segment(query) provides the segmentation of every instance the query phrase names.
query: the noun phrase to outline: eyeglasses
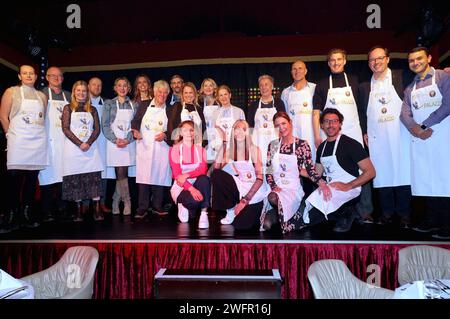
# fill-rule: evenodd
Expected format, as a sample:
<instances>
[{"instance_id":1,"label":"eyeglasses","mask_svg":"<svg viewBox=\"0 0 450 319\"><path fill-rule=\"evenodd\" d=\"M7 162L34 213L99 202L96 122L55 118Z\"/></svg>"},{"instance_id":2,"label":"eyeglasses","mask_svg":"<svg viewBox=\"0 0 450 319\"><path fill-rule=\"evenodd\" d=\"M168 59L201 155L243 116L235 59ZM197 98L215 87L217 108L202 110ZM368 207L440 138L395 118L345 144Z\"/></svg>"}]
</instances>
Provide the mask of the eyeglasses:
<instances>
[{"instance_id":1,"label":"eyeglasses","mask_svg":"<svg viewBox=\"0 0 450 319\"><path fill-rule=\"evenodd\" d=\"M380 56L382 57L373 58L375 59L371 59L367 60L369 61L369 63L379 62L383 61L386 57L387 56Z\"/></svg>"},{"instance_id":2,"label":"eyeglasses","mask_svg":"<svg viewBox=\"0 0 450 319\"><path fill-rule=\"evenodd\" d=\"M325 124L334 124L339 123L339 119L324 119L323 122Z\"/></svg>"},{"instance_id":3,"label":"eyeglasses","mask_svg":"<svg viewBox=\"0 0 450 319\"><path fill-rule=\"evenodd\" d=\"M52 74L48 74L46 75L50 78L63 78L63 75L56 75Z\"/></svg>"}]
</instances>

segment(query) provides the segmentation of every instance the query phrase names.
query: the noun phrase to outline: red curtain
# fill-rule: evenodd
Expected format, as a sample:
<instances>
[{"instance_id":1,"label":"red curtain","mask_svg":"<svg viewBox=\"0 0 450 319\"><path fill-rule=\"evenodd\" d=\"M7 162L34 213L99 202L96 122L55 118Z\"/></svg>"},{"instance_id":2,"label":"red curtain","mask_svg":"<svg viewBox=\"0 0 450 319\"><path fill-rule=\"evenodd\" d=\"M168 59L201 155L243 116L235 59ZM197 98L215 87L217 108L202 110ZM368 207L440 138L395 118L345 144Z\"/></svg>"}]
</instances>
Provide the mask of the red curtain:
<instances>
[{"instance_id":1,"label":"red curtain","mask_svg":"<svg viewBox=\"0 0 450 319\"><path fill-rule=\"evenodd\" d=\"M87 245L95 247L99 251L100 257L97 267L94 290L94 298L102 299L121 298L127 299L152 298L153 278L160 268L177 269L208 269L212 270L231 269L279 269L284 282L282 289L282 298L293 299L298 298L305 299L314 298L307 277L308 268L314 261L322 259L342 259L357 278L364 280L371 274L366 268L371 264L379 265L381 272L381 287L394 289L398 286L397 277L398 250L409 245L383 244L291 243L144 243L114 242L108 243L72 242L70 243L8 243L0 245L0 267L17 278L45 269L57 261L68 247L76 245ZM450 249L450 245L439 245L445 248Z\"/></svg>"}]
</instances>

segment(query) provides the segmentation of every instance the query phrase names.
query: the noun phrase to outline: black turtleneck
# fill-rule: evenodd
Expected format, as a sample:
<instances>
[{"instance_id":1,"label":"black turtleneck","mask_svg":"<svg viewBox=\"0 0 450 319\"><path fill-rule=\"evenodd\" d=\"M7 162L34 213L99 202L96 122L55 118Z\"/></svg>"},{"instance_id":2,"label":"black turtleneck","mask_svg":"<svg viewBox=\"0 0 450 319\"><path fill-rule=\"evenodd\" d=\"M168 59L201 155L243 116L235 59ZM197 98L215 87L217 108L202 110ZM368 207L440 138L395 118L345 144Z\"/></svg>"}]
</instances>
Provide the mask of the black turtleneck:
<instances>
[{"instance_id":1,"label":"black turtleneck","mask_svg":"<svg viewBox=\"0 0 450 319\"><path fill-rule=\"evenodd\" d=\"M329 76L327 76L320 81L319 81L316 87L313 99L313 109L322 111L323 110L327 100L328 89L330 88L329 83ZM357 105L359 110L358 96L359 97L358 91L359 83L358 79L356 76L346 73L348 80L350 85ZM333 88L345 87L346 85L344 73L340 73L336 74L332 73L332 78Z\"/></svg>"},{"instance_id":2,"label":"black turtleneck","mask_svg":"<svg viewBox=\"0 0 450 319\"><path fill-rule=\"evenodd\" d=\"M171 147L173 144L172 133L178 126L181 122L181 112L183 108L181 102L176 102L173 106L168 109L167 114L168 118L167 137L167 142ZM206 130L205 120L203 112L203 107L199 105L195 106L191 104L188 104L184 107L190 112L197 110L202 121L202 134ZM207 141L203 140L204 145Z\"/></svg>"},{"instance_id":3,"label":"black turtleneck","mask_svg":"<svg viewBox=\"0 0 450 319\"><path fill-rule=\"evenodd\" d=\"M64 107L61 118L62 122L62 129L65 136L76 145L79 146L82 144L82 141L78 139L78 138L70 129L71 117L72 111L69 104ZM90 145L97 139L100 133L100 125L99 120L98 113L95 107L91 104L91 113L94 121L93 126L93 131L86 143ZM78 103L77 107L75 112L85 112L84 105L85 107L85 103Z\"/></svg>"}]
</instances>

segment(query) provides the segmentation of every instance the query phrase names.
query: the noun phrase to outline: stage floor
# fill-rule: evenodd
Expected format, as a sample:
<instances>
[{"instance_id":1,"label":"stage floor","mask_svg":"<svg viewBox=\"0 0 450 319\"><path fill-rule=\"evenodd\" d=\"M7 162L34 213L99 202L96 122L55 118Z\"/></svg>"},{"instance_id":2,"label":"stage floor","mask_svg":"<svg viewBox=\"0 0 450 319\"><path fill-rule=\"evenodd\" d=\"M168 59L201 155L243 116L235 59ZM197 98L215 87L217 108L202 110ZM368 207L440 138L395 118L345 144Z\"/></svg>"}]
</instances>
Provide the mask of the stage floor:
<instances>
[{"instance_id":1,"label":"stage floor","mask_svg":"<svg viewBox=\"0 0 450 319\"><path fill-rule=\"evenodd\" d=\"M237 240L262 242L267 241L291 241L350 242L418 242L449 243L441 240L433 239L430 234L419 233L409 229L401 229L393 225L384 226L375 224L368 224L360 225L355 221L351 230L343 234L332 232L333 224L330 222L283 235L280 230L267 232L251 231L237 231L230 225L221 225L220 220L223 216L213 212L209 213L210 229L198 229L197 223L193 221L183 224L178 221L176 215L173 211L170 215L161 217L156 215L150 215L144 220L135 220L131 217L122 215L112 216L108 214L103 222L96 222L89 220L78 223L67 221L59 221L41 224L37 229L20 229L10 233L0 235L0 241L19 240L29 241L34 240L93 240L97 241L108 240L118 241L123 240L163 241L182 240L204 240L233 241Z\"/></svg>"}]
</instances>

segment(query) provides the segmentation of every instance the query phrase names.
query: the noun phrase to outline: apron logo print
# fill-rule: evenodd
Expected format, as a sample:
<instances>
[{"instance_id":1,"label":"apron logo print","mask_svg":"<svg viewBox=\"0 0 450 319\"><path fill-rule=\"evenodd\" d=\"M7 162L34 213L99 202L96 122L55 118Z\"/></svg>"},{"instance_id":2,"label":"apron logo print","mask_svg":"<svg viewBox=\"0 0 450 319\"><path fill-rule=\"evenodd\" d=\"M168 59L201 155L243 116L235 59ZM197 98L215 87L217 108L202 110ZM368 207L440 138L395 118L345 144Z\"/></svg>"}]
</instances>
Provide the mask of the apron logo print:
<instances>
[{"instance_id":1,"label":"apron logo print","mask_svg":"<svg viewBox=\"0 0 450 319\"><path fill-rule=\"evenodd\" d=\"M268 121L268 114L264 114L262 115L264 120L267 121Z\"/></svg>"},{"instance_id":2,"label":"apron logo print","mask_svg":"<svg viewBox=\"0 0 450 319\"><path fill-rule=\"evenodd\" d=\"M22 117L23 121L27 124L31 124L31 121L29 117L27 115L26 117Z\"/></svg>"},{"instance_id":3,"label":"apron logo print","mask_svg":"<svg viewBox=\"0 0 450 319\"><path fill-rule=\"evenodd\" d=\"M160 121L158 122L159 126L162 126L164 124L162 123L164 122Z\"/></svg>"},{"instance_id":4,"label":"apron logo print","mask_svg":"<svg viewBox=\"0 0 450 319\"><path fill-rule=\"evenodd\" d=\"M436 94L437 93L433 90L429 92L429 96L432 97L434 97Z\"/></svg>"},{"instance_id":5,"label":"apron logo print","mask_svg":"<svg viewBox=\"0 0 450 319\"><path fill-rule=\"evenodd\" d=\"M304 107L307 107L308 105L307 101L306 103L305 101L303 104Z\"/></svg>"},{"instance_id":6,"label":"apron logo print","mask_svg":"<svg viewBox=\"0 0 450 319\"><path fill-rule=\"evenodd\" d=\"M284 171L286 171L287 170L286 165L287 164L282 163L284 164L280 164L281 169Z\"/></svg>"},{"instance_id":7,"label":"apron logo print","mask_svg":"<svg viewBox=\"0 0 450 319\"><path fill-rule=\"evenodd\" d=\"M39 112L39 117L42 118L43 117L43 113L41 112Z\"/></svg>"},{"instance_id":8,"label":"apron logo print","mask_svg":"<svg viewBox=\"0 0 450 319\"><path fill-rule=\"evenodd\" d=\"M281 178L284 178L285 176L284 172L283 174L282 172L280 175Z\"/></svg>"},{"instance_id":9,"label":"apron logo print","mask_svg":"<svg viewBox=\"0 0 450 319\"><path fill-rule=\"evenodd\" d=\"M221 126L225 129L228 129L228 125L229 124L225 123Z\"/></svg>"},{"instance_id":10,"label":"apron logo print","mask_svg":"<svg viewBox=\"0 0 450 319\"><path fill-rule=\"evenodd\" d=\"M265 122L263 125L264 128L267 128L268 126L267 122L266 124Z\"/></svg>"},{"instance_id":11,"label":"apron logo print","mask_svg":"<svg viewBox=\"0 0 450 319\"><path fill-rule=\"evenodd\" d=\"M415 109L419 109L420 107L417 101L415 101L414 103L413 101L413 106Z\"/></svg>"},{"instance_id":12,"label":"apron logo print","mask_svg":"<svg viewBox=\"0 0 450 319\"><path fill-rule=\"evenodd\" d=\"M58 106L57 109L58 112L62 113L63 111L63 107L62 106Z\"/></svg>"},{"instance_id":13,"label":"apron logo print","mask_svg":"<svg viewBox=\"0 0 450 319\"><path fill-rule=\"evenodd\" d=\"M345 94L348 98L350 96L350 92L348 91L346 91Z\"/></svg>"},{"instance_id":14,"label":"apron logo print","mask_svg":"<svg viewBox=\"0 0 450 319\"><path fill-rule=\"evenodd\" d=\"M379 102L384 105L385 104L388 102L386 101L385 97L383 97L379 99Z\"/></svg>"},{"instance_id":15,"label":"apron logo print","mask_svg":"<svg viewBox=\"0 0 450 319\"><path fill-rule=\"evenodd\" d=\"M150 130L150 125L149 124L145 124L145 128L148 130Z\"/></svg>"},{"instance_id":16,"label":"apron logo print","mask_svg":"<svg viewBox=\"0 0 450 319\"><path fill-rule=\"evenodd\" d=\"M248 179L251 179L252 175L249 171L246 176L247 176Z\"/></svg>"},{"instance_id":17,"label":"apron logo print","mask_svg":"<svg viewBox=\"0 0 450 319\"><path fill-rule=\"evenodd\" d=\"M87 119L85 118L80 118L80 122L83 124L87 125Z\"/></svg>"},{"instance_id":18,"label":"apron logo print","mask_svg":"<svg viewBox=\"0 0 450 319\"><path fill-rule=\"evenodd\" d=\"M290 109L290 114L294 116L295 114L295 110L294 109Z\"/></svg>"},{"instance_id":19,"label":"apron logo print","mask_svg":"<svg viewBox=\"0 0 450 319\"><path fill-rule=\"evenodd\" d=\"M384 115L387 111L387 108L385 107L384 106L381 110L381 111Z\"/></svg>"},{"instance_id":20,"label":"apron logo print","mask_svg":"<svg viewBox=\"0 0 450 319\"><path fill-rule=\"evenodd\" d=\"M117 128L122 131L127 132L128 130L122 125L118 125Z\"/></svg>"},{"instance_id":21,"label":"apron logo print","mask_svg":"<svg viewBox=\"0 0 450 319\"><path fill-rule=\"evenodd\" d=\"M335 98L331 98L330 101L331 104L336 105L336 101Z\"/></svg>"}]
</instances>

